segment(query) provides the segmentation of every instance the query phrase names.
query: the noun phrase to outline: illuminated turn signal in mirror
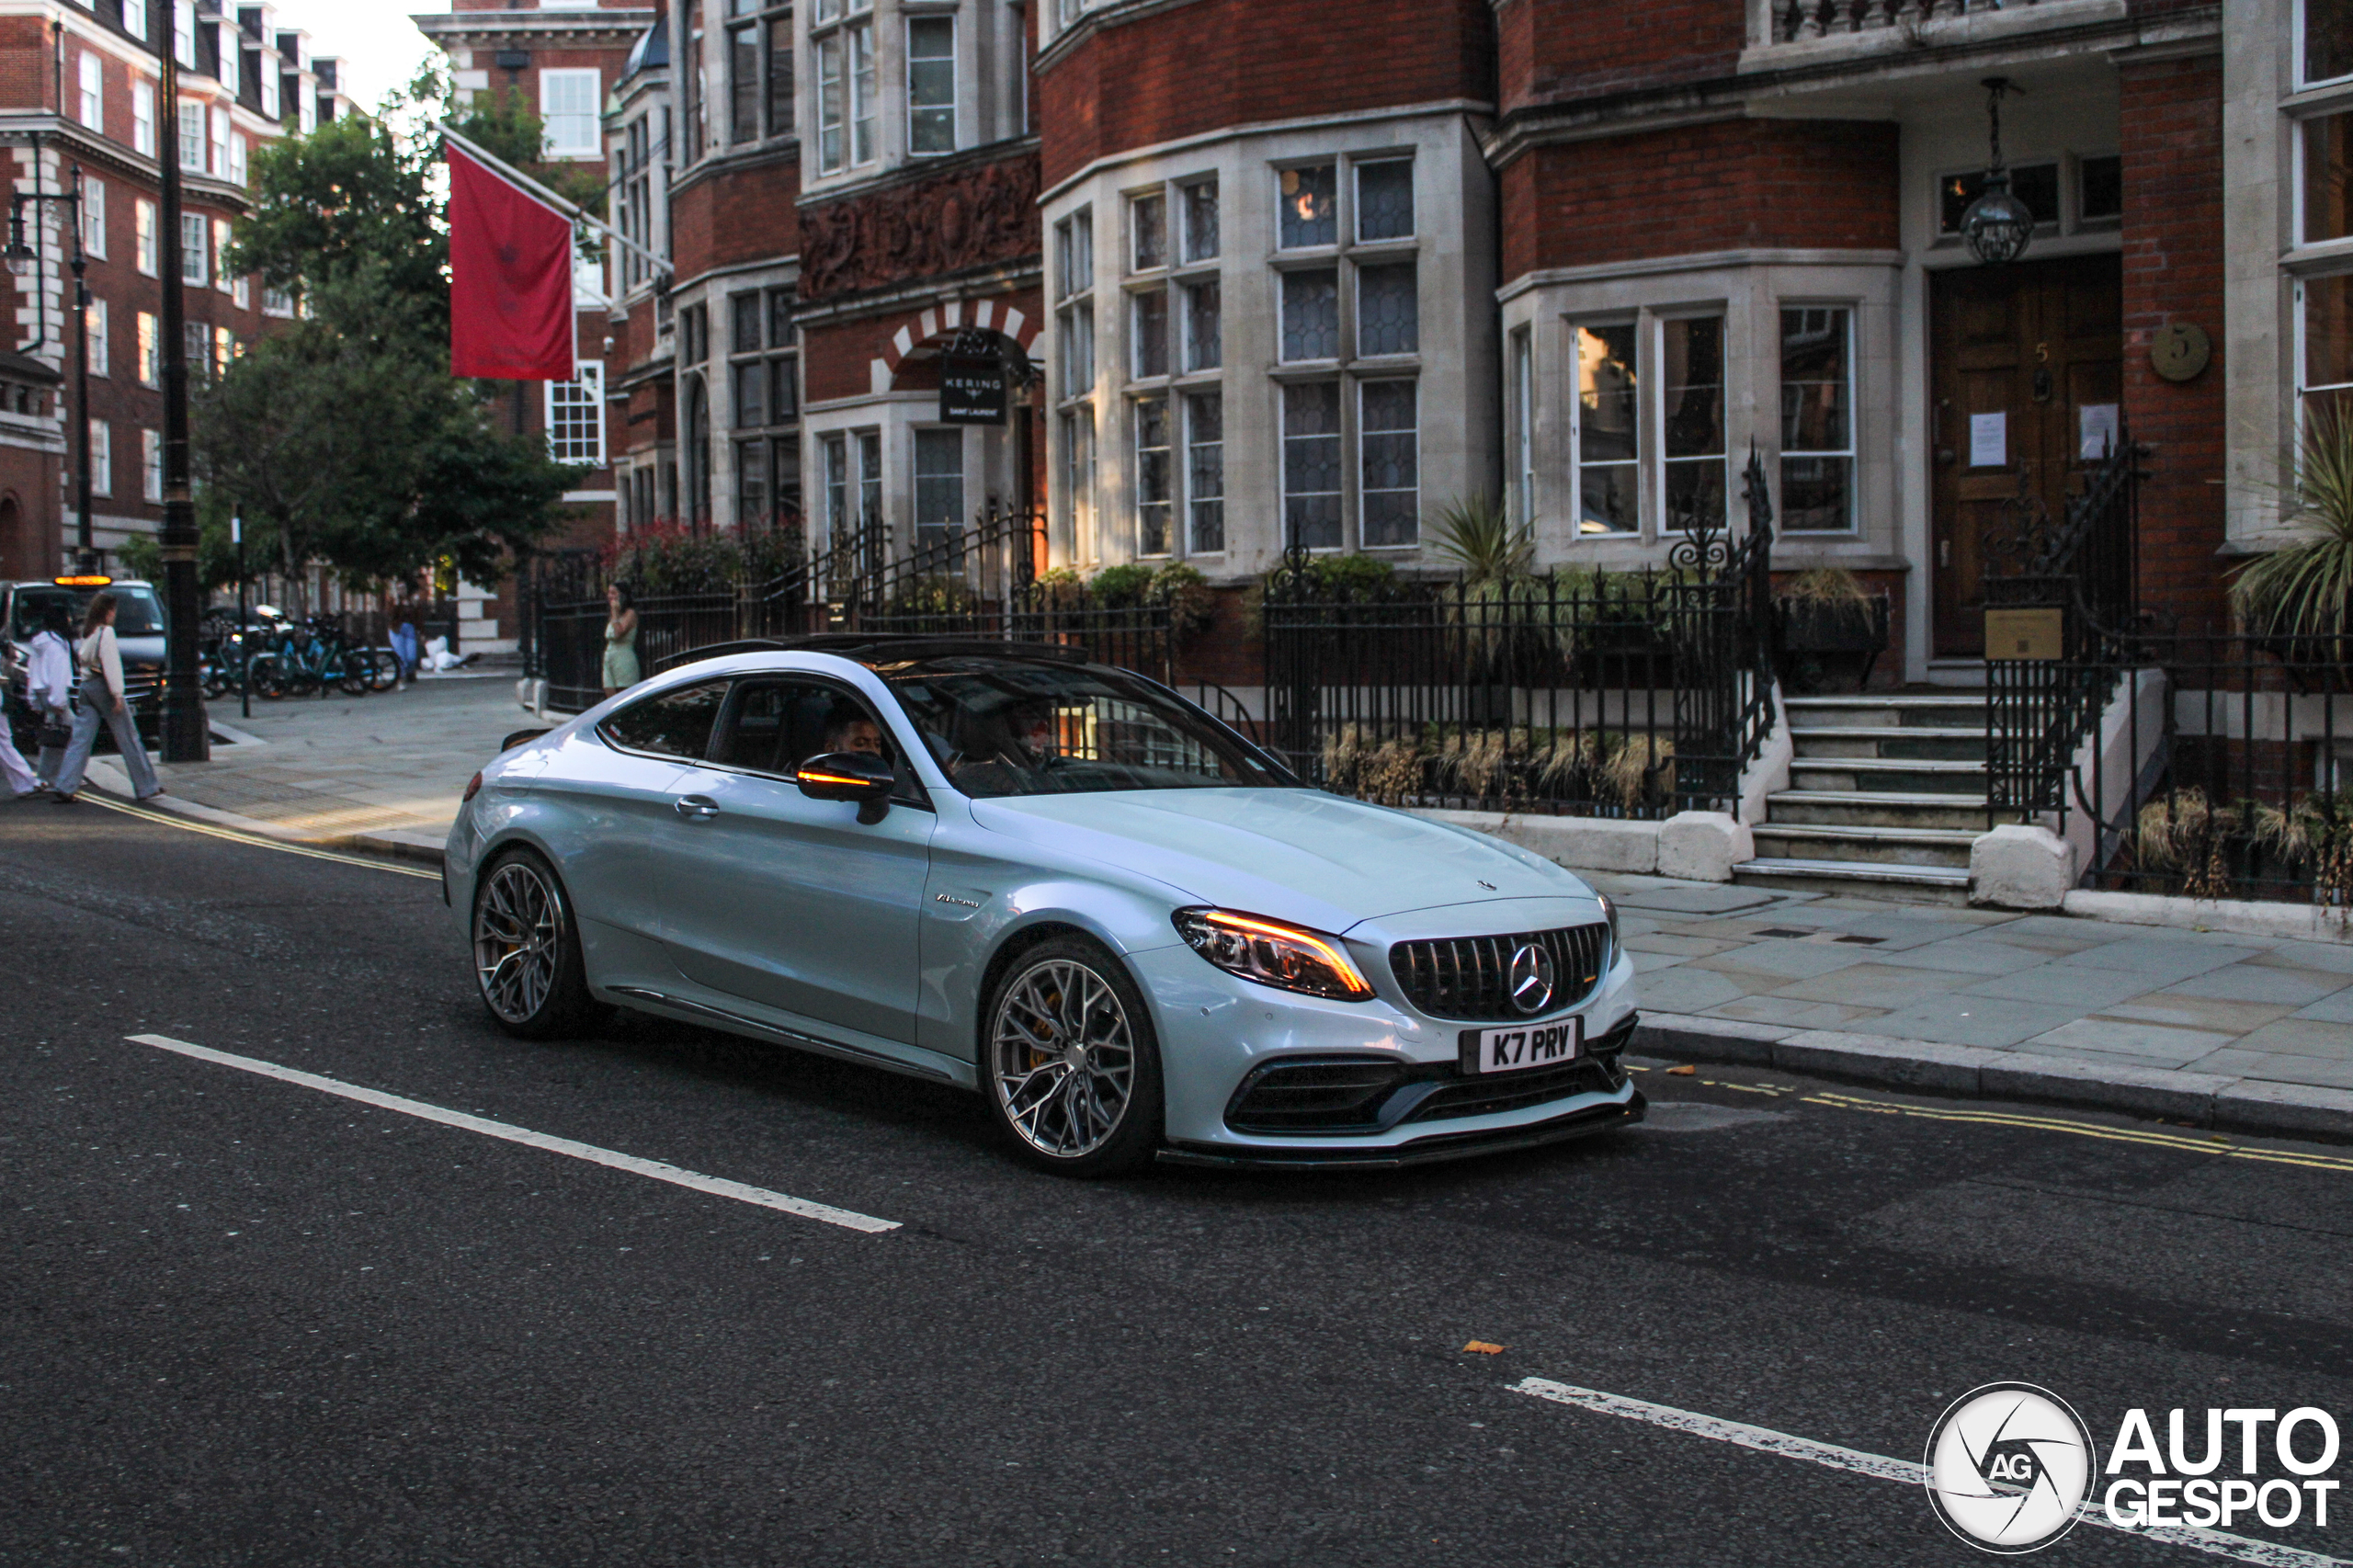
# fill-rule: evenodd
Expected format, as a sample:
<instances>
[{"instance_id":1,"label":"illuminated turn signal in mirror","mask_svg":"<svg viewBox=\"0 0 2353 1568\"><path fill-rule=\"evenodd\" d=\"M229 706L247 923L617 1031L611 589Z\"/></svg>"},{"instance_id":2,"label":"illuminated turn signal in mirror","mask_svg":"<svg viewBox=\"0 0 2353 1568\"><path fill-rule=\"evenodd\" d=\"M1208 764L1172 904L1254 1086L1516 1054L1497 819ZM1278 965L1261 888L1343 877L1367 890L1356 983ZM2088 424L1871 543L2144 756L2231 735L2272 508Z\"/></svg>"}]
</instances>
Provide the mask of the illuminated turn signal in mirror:
<instances>
[{"instance_id":1,"label":"illuminated turn signal in mirror","mask_svg":"<svg viewBox=\"0 0 2353 1568\"><path fill-rule=\"evenodd\" d=\"M886 800L896 783L896 769L886 760L871 754L843 752L816 756L801 763L795 772L795 781L803 794L814 799L865 803Z\"/></svg>"}]
</instances>

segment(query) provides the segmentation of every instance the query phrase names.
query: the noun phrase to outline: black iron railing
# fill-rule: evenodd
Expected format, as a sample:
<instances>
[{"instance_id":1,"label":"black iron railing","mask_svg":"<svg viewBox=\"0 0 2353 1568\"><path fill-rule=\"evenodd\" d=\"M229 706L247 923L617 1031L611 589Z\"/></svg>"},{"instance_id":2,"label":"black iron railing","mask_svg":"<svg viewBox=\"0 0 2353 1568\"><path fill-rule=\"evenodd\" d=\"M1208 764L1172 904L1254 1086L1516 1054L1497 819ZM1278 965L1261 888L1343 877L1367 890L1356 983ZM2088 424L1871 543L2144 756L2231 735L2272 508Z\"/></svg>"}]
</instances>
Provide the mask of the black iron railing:
<instances>
[{"instance_id":1,"label":"black iron railing","mask_svg":"<svg viewBox=\"0 0 2353 1568\"><path fill-rule=\"evenodd\" d=\"M2234 897L2316 903L2353 914L2353 651L2328 640L2270 639L2221 630L2109 636L2094 654L2070 662L2087 687L2119 694L2109 706L2110 722L2079 765L2066 768L2064 807L2089 824L2087 881L2090 886L2211 898Z\"/></svg>"},{"instance_id":2,"label":"black iron railing","mask_svg":"<svg viewBox=\"0 0 2353 1568\"><path fill-rule=\"evenodd\" d=\"M1297 551L1264 590L1266 741L1303 775L1337 791L1395 803L1657 819L1688 808L1737 811L1740 776L1772 728L1771 509L1761 466L1752 455L1747 489L1751 529L1741 539L1705 529L1676 542L1666 568L1611 574L1567 570L1475 580L1405 583L1347 593L1324 588Z\"/></svg>"},{"instance_id":3,"label":"black iron railing","mask_svg":"<svg viewBox=\"0 0 2353 1568\"><path fill-rule=\"evenodd\" d=\"M2069 806L2065 777L2118 687L2114 672L2120 635L2133 623L2137 600L2136 544L2140 449L2127 437L2087 476L2082 492L2067 500L2055 525L2033 490L2030 470L2023 464L2008 528L1987 540L1984 598L1991 631L2005 614L2056 653L2036 657L2007 656L2013 650L1988 644L1986 724L1988 825L2026 813L2057 812L2062 826Z\"/></svg>"},{"instance_id":4,"label":"black iron railing","mask_svg":"<svg viewBox=\"0 0 2353 1568\"><path fill-rule=\"evenodd\" d=\"M1045 526L1040 514L993 508L976 516L969 528L920 531L915 543L898 549L885 528L861 523L766 582L722 585L707 591L641 597L637 602L640 667L649 675L705 646L753 638L787 638L830 631L1040 642L1082 649L1090 658L1171 681L1175 673L1176 619L1163 597L1107 603L1078 584L1040 576ZM575 713L601 699L608 568L592 557L540 560L525 586L528 673L547 679L550 709Z\"/></svg>"}]
</instances>

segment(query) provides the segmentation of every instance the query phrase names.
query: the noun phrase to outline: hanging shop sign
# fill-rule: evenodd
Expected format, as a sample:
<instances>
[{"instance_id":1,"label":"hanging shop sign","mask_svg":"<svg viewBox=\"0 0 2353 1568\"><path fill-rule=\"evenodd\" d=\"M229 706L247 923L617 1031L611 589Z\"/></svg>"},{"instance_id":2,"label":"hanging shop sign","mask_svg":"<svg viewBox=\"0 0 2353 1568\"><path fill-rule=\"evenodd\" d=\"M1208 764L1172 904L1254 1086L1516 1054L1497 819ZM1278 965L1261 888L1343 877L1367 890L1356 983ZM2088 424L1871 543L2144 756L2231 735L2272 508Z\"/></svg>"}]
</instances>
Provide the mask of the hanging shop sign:
<instances>
[{"instance_id":1,"label":"hanging shop sign","mask_svg":"<svg viewBox=\"0 0 2353 1568\"><path fill-rule=\"evenodd\" d=\"M999 357L943 356L939 394L938 421L944 424L1001 426L1006 423L1008 402L1005 367Z\"/></svg>"}]
</instances>

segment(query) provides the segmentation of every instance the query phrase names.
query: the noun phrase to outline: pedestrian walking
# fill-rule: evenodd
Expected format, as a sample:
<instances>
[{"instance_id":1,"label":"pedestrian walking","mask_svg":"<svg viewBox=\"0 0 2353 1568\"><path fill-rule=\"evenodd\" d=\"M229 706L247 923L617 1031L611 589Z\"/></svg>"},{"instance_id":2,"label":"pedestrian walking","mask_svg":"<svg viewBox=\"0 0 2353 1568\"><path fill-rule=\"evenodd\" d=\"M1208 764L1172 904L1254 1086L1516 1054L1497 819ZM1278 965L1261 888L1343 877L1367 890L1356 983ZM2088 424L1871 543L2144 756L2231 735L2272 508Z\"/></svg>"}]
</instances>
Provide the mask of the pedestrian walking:
<instances>
[{"instance_id":1,"label":"pedestrian walking","mask_svg":"<svg viewBox=\"0 0 2353 1568\"><path fill-rule=\"evenodd\" d=\"M63 605L51 605L46 610L42 628L31 641L28 696L40 723L36 766L39 789L53 790L70 744L73 715L71 706L74 659L69 616Z\"/></svg>"},{"instance_id":2,"label":"pedestrian walking","mask_svg":"<svg viewBox=\"0 0 2353 1568\"><path fill-rule=\"evenodd\" d=\"M40 787L32 769L28 765L14 742L13 724L6 715L5 698L0 698L0 775L17 799L23 800L40 792ZM27 701L28 709L32 708L28 686Z\"/></svg>"},{"instance_id":3,"label":"pedestrian walking","mask_svg":"<svg viewBox=\"0 0 2353 1568\"><path fill-rule=\"evenodd\" d=\"M606 645L602 668L604 696L610 697L638 683L642 676L636 643L639 620L632 597L628 588L616 583L608 588L608 619L605 631Z\"/></svg>"},{"instance_id":4,"label":"pedestrian walking","mask_svg":"<svg viewBox=\"0 0 2353 1568\"><path fill-rule=\"evenodd\" d=\"M144 801L165 793L141 742L124 696L126 689L119 643L113 626L118 608L117 596L101 592L91 602L76 653L81 705L59 776L53 781L58 804L71 803L79 791L102 720L114 736L136 798Z\"/></svg>"},{"instance_id":5,"label":"pedestrian walking","mask_svg":"<svg viewBox=\"0 0 2353 1568\"><path fill-rule=\"evenodd\" d=\"M400 668L400 678L408 685L415 683L420 654L418 634L413 622L404 620L391 633L390 642Z\"/></svg>"}]
</instances>

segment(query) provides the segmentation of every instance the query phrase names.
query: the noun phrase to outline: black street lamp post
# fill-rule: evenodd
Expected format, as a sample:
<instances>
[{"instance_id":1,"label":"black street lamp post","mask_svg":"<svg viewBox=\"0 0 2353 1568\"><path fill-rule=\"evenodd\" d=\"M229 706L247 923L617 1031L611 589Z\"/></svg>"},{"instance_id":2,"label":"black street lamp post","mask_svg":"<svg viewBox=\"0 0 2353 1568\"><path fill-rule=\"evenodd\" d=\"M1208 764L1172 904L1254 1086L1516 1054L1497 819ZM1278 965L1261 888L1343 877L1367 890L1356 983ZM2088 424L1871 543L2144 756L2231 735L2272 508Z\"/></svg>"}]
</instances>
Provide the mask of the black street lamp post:
<instances>
[{"instance_id":1,"label":"black street lamp post","mask_svg":"<svg viewBox=\"0 0 2353 1568\"><path fill-rule=\"evenodd\" d=\"M174 763L209 759L209 737L199 674L198 536L190 483L188 397L183 299L182 189L177 106L177 61L171 30L167 30L160 52L159 118L169 117L158 129L161 172L161 358L165 408L163 449L163 519L159 550L165 564L168 634L162 741L164 760Z\"/></svg>"}]
</instances>

